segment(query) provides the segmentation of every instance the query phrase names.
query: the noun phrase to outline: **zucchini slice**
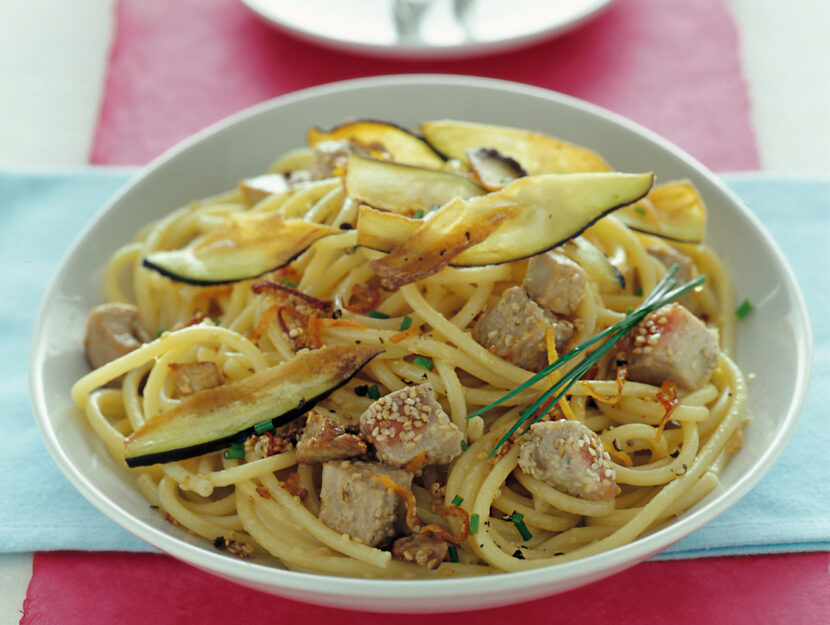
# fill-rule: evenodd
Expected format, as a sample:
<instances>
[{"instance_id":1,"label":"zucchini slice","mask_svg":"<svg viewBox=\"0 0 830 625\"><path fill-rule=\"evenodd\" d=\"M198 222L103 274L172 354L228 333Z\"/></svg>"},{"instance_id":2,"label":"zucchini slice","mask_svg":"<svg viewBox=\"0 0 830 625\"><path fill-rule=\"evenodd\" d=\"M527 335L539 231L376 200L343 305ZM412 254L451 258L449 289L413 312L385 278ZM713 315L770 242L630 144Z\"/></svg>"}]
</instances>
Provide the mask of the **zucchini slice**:
<instances>
[{"instance_id":1,"label":"zucchini slice","mask_svg":"<svg viewBox=\"0 0 830 625\"><path fill-rule=\"evenodd\" d=\"M553 174L520 178L496 192L467 200L455 199L421 221L360 207L357 244L391 253L370 263L386 288L394 288L430 275L448 264L459 266L472 266L502 263L529 257L555 247L576 236L603 216L644 196L653 183L653 174L609 173ZM469 237L480 241L465 248L461 244ZM489 230L489 235L482 239L481 233Z\"/></svg>"},{"instance_id":2,"label":"zucchini slice","mask_svg":"<svg viewBox=\"0 0 830 625\"><path fill-rule=\"evenodd\" d=\"M176 281L199 285L223 284L257 277L287 264L320 238L341 232L338 228L297 219L286 220L278 213L238 213L228 217L221 226L197 238L184 248L176 250L152 252L143 261L144 266L154 270Z\"/></svg>"},{"instance_id":3,"label":"zucchini slice","mask_svg":"<svg viewBox=\"0 0 830 625\"><path fill-rule=\"evenodd\" d=\"M328 131L313 127L307 131L307 143L312 147L323 141L348 141L355 145L359 151L368 154L375 152L387 155L394 161L423 167L442 168L445 163L445 158L423 139L405 128L392 123L370 120L358 120L339 125Z\"/></svg>"},{"instance_id":4,"label":"zucchini slice","mask_svg":"<svg viewBox=\"0 0 830 625\"><path fill-rule=\"evenodd\" d=\"M455 197L467 198L485 194L486 190L464 176L451 172L408 165L392 161L365 157L355 154L350 154L345 181L346 192L349 196L373 207L411 216L419 211L424 215L435 206L441 206Z\"/></svg>"},{"instance_id":5,"label":"zucchini slice","mask_svg":"<svg viewBox=\"0 0 830 625\"><path fill-rule=\"evenodd\" d=\"M479 148L491 148L514 159L531 175L552 173L593 172L607 171L611 169L601 156L587 149L560 140L542 133L507 127L448 120L421 123L421 129L425 138L436 150L469 166L467 151Z\"/></svg>"},{"instance_id":6,"label":"zucchini slice","mask_svg":"<svg viewBox=\"0 0 830 625\"><path fill-rule=\"evenodd\" d=\"M707 217L706 207L697 190L691 182L685 180L663 184L654 188L644 199L619 211L616 216L631 229L674 241L686 243L700 243L704 239Z\"/></svg>"},{"instance_id":7,"label":"zucchini slice","mask_svg":"<svg viewBox=\"0 0 830 625\"><path fill-rule=\"evenodd\" d=\"M255 432L255 426L271 420L274 426L282 425L303 414L354 376L366 363L383 351L369 346L352 345L326 347L299 353L292 359L254 374L246 378L185 397L176 407L150 420L128 437L126 444L126 463L131 467L181 460L224 448L234 442L241 442Z\"/></svg>"}]
</instances>

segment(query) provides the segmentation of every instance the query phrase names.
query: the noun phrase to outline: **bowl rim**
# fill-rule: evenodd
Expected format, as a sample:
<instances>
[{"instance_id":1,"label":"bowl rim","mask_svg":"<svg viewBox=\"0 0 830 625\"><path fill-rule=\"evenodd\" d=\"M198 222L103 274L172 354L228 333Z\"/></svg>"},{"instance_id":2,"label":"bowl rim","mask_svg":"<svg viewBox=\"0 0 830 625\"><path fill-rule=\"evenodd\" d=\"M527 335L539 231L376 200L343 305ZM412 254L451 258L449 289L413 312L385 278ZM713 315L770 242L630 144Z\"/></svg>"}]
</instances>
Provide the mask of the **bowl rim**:
<instances>
[{"instance_id":1,"label":"bowl rim","mask_svg":"<svg viewBox=\"0 0 830 625\"><path fill-rule=\"evenodd\" d=\"M690 155L650 130L620 115L574 97L542 88L505 80L459 75L435 74L403 74L377 76L333 82L282 95L233 114L207 127L169 149L142 168L101 207L76 237L48 284L36 316L30 345L29 374L30 393L36 422L48 451L64 474L80 493L99 510L122 527L153 546L177 558L209 572L273 592L308 591L322 604L324 596L404 598L426 595L437 598L464 595L482 596L503 586L508 579L513 588L539 587L577 575L583 580L577 586L634 565L662 550L709 522L743 497L767 473L793 433L806 402L813 360L812 332L803 295L790 265L775 241L760 221L722 180ZM570 562L517 572L499 573L483 577L473 577L407 580L342 577L293 571L227 557L159 530L136 518L107 497L71 462L61 446L47 411L39 357L48 301L53 298L65 260L75 254L95 224L148 176L169 160L187 151L207 137L232 127L241 121L263 114L287 104L334 94L347 90L403 86L449 86L510 90L518 95L541 97L556 104L577 108L635 132L677 157L720 190L756 229L786 275L799 321L797 386L793 390L787 411L772 443L734 484L701 507L656 531L615 549Z\"/></svg>"}]
</instances>

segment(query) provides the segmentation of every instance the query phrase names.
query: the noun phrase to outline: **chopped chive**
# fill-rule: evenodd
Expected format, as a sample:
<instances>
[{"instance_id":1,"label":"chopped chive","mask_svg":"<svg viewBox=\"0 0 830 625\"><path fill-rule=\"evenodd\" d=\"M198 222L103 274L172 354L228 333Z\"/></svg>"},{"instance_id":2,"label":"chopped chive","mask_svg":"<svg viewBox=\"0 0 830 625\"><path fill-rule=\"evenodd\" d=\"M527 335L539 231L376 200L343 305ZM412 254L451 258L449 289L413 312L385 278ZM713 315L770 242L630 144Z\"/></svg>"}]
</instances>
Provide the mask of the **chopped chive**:
<instances>
[{"instance_id":1,"label":"chopped chive","mask_svg":"<svg viewBox=\"0 0 830 625\"><path fill-rule=\"evenodd\" d=\"M434 364L432 360L426 357L418 355L413 359L413 364L420 366L430 371L433 369Z\"/></svg>"},{"instance_id":2,"label":"chopped chive","mask_svg":"<svg viewBox=\"0 0 830 625\"><path fill-rule=\"evenodd\" d=\"M479 528L479 515L474 513L470 517L469 535L473 535L477 533Z\"/></svg>"},{"instance_id":3,"label":"chopped chive","mask_svg":"<svg viewBox=\"0 0 830 625\"><path fill-rule=\"evenodd\" d=\"M244 445L240 443L233 443L229 448L225 450L224 454L224 458L229 459L240 459L245 457L245 452Z\"/></svg>"},{"instance_id":4,"label":"chopped chive","mask_svg":"<svg viewBox=\"0 0 830 625\"><path fill-rule=\"evenodd\" d=\"M167 331L167 328L163 328L163 329L158 330L155 336L156 339L160 338L163 333Z\"/></svg>"},{"instance_id":5,"label":"chopped chive","mask_svg":"<svg viewBox=\"0 0 830 625\"><path fill-rule=\"evenodd\" d=\"M358 385L354 389L353 388L355 395L362 397L367 395L369 391L369 389L368 385Z\"/></svg>"},{"instance_id":6,"label":"chopped chive","mask_svg":"<svg viewBox=\"0 0 830 625\"><path fill-rule=\"evenodd\" d=\"M294 282L287 278L283 278L281 281L282 284L288 286L292 288L296 288L298 287L297 283Z\"/></svg>"},{"instance_id":7,"label":"chopped chive","mask_svg":"<svg viewBox=\"0 0 830 625\"><path fill-rule=\"evenodd\" d=\"M433 212L439 209L440 208L438 204L437 203L433 203L430 208L430 212Z\"/></svg>"},{"instance_id":8,"label":"chopped chive","mask_svg":"<svg viewBox=\"0 0 830 625\"><path fill-rule=\"evenodd\" d=\"M735 314L738 319L742 319L748 315L751 311L753 309L753 305L750 300L746 299L741 303L741 305L735 310Z\"/></svg>"},{"instance_id":9,"label":"chopped chive","mask_svg":"<svg viewBox=\"0 0 830 625\"><path fill-rule=\"evenodd\" d=\"M645 209L640 205L638 204L639 205L635 205L635 212L640 215L645 215L646 213Z\"/></svg>"},{"instance_id":10,"label":"chopped chive","mask_svg":"<svg viewBox=\"0 0 830 625\"><path fill-rule=\"evenodd\" d=\"M635 295L639 297L643 295L643 291L641 285L640 288L639 286L635 292Z\"/></svg>"},{"instance_id":11,"label":"chopped chive","mask_svg":"<svg viewBox=\"0 0 830 625\"><path fill-rule=\"evenodd\" d=\"M467 451L468 448L469 450L469 444L464 440L463 439L460 443L461 450L463 451Z\"/></svg>"},{"instance_id":12,"label":"chopped chive","mask_svg":"<svg viewBox=\"0 0 830 625\"><path fill-rule=\"evenodd\" d=\"M419 219L423 218L424 214L424 210L419 208L415 211L414 216L413 214L414 219Z\"/></svg>"},{"instance_id":13,"label":"chopped chive","mask_svg":"<svg viewBox=\"0 0 830 625\"><path fill-rule=\"evenodd\" d=\"M519 532L523 540L527 541L533 538L532 534L527 527L523 519L523 514L518 512L514 512L512 516L512 520L516 528Z\"/></svg>"},{"instance_id":14,"label":"chopped chive","mask_svg":"<svg viewBox=\"0 0 830 625\"><path fill-rule=\"evenodd\" d=\"M221 318L217 317L210 317L211 321L216 325L218 326L221 325Z\"/></svg>"},{"instance_id":15,"label":"chopped chive","mask_svg":"<svg viewBox=\"0 0 830 625\"><path fill-rule=\"evenodd\" d=\"M276 430L272 420L268 419L254 425L254 429L257 434L261 435L267 432Z\"/></svg>"},{"instance_id":16,"label":"chopped chive","mask_svg":"<svg viewBox=\"0 0 830 625\"><path fill-rule=\"evenodd\" d=\"M373 309L369 311L368 315L370 318L381 319L388 319L389 315L386 314L376 310Z\"/></svg>"},{"instance_id":17,"label":"chopped chive","mask_svg":"<svg viewBox=\"0 0 830 625\"><path fill-rule=\"evenodd\" d=\"M451 505L455 506L459 506L463 503L463 499L464 498L459 495L455 495L455 496L451 502Z\"/></svg>"},{"instance_id":18,"label":"chopped chive","mask_svg":"<svg viewBox=\"0 0 830 625\"><path fill-rule=\"evenodd\" d=\"M448 550L449 557L451 562L455 562L455 563L459 562L457 551L457 549L455 545L449 545Z\"/></svg>"},{"instance_id":19,"label":"chopped chive","mask_svg":"<svg viewBox=\"0 0 830 625\"><path fill-rule=\"evenodd\" d=\"M405 315L402 320L399 329L399 331L405 331L409 329L411 325L412 321L411 317L407 315Z\"/></svg>"},{"instance_id":20,"label":"chopped chive","mask_svg":"<svg viewBox=\"0 0 830 625\"><path fill-rule=\"evenodd\" d=\"M371 399L376 400L380 398L380 393L379 389L377 385L373 385L367 388L367 394Z\"/></svg>"}]
</instances>

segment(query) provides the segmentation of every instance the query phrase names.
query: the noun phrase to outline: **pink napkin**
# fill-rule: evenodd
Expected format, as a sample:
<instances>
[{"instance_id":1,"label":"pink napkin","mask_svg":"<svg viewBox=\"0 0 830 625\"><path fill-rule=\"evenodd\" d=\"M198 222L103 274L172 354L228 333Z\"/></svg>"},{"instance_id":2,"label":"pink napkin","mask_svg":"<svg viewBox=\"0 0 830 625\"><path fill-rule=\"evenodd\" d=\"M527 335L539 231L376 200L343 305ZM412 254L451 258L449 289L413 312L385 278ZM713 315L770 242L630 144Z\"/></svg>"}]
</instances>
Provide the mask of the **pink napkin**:
<instances>
[{"instance_id":1,"label":"pink napkin","mask_svg":"<svg viewBox=\"0 0 830 625\"><path fill-rule=\"evenodd\" d=\"M143 164L194 132L230 114L272 97L317 84L363 76L411 72L469 74L519 81L567 93L605 107L641 123L679 145L711 168L719 171L758 168L758 157L750 123L748 99L741 70L736 29L722 0L620 0L593 21L564 37L513 52L468 60L415 62L370 58L324 49L298 40L264 24L237 0L120 0L117 12L117 31L92 161L101 164Z\"/></svg>"},{"instance_id":2,"label":"pink napkin","mask_svg":"<svg viewBox=\"0 0 830 625\"><path fill-rule=\"evenodd\" d=\"M707 558L705 568L684 561L647 562L602 581L557 596L505 607L464 613L411 616L353 612L304 604L240 587L163 556L154 554L76 553L36 553L33 580L30 584L21 625L169 623L208 625L228 625L234 623L337 625L359 622L363 625L382 625L392 623L427 622L433 625L528 623L555 623L559 625L610 623L617 625L652 625L670 623L701 625L729 622L733 625L761 623L798 623L802 625L825 623L830 610L830 595L827 584L828 553L751 557Z\"/></svg>"}]
</instances>

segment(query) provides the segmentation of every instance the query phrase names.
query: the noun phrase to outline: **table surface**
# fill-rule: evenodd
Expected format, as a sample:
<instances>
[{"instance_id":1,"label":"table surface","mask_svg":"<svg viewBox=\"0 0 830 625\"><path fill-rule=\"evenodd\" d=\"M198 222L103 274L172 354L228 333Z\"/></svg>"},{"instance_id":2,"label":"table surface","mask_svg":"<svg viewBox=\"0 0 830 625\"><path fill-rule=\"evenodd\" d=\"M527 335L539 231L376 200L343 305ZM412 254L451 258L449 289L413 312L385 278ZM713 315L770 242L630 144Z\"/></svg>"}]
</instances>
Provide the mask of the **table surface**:
<instances>
[{"instance_id":1,"label":"table surface","mask_svg":"<svg viewBox=\"0 0 830 625\"><path fill-rule=\"evenodd\" d=\"M1 0L0 5L0 79L3 85L14 85L13 96L7 87L0 101L0 166L52 167L82 165L90 162L113 41L116 0L81 0L71 3L57 3L46 0ZM749 97L751 114L762 170L830 175L830 48L830 39L825 36L830 23L830 4L825 0L802 0L784 5L776 0L726 0L739 32L741 57ZM31 575L32 554L0 554L0 623L18 622ZM816 580L827 579L827 558L812 561Z\"/></svg>"}]
</instances>

